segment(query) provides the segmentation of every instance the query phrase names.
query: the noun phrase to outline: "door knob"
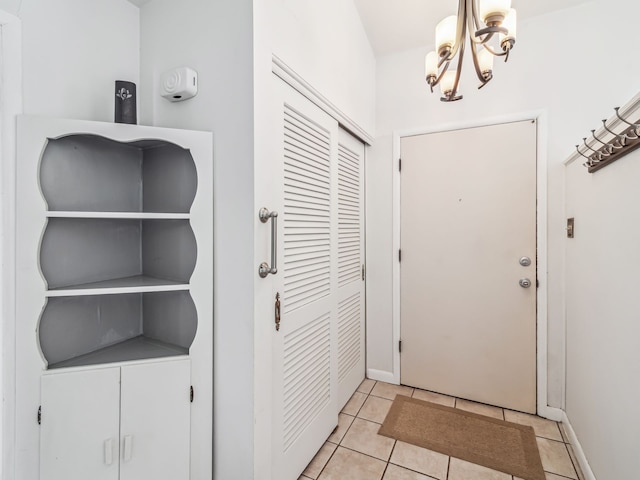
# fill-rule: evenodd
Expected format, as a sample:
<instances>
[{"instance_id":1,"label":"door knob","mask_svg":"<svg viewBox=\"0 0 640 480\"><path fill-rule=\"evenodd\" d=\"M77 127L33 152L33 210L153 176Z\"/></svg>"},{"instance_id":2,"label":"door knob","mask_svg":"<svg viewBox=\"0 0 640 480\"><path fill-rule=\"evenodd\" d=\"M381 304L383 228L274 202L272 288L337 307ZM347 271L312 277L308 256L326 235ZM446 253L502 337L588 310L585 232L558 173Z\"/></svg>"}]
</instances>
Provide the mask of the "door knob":
<instances>
[{"instance_id":1,"label":"door knob","mask_svg":"<svg viewBox=\"0 0 640 480\"><path fill-rule=\"evenodd\" d=\"M529 288L531 285L531 280L527 278L523 278L519 280L519 285L523 288Z\"/></svg>"}]
</instances>

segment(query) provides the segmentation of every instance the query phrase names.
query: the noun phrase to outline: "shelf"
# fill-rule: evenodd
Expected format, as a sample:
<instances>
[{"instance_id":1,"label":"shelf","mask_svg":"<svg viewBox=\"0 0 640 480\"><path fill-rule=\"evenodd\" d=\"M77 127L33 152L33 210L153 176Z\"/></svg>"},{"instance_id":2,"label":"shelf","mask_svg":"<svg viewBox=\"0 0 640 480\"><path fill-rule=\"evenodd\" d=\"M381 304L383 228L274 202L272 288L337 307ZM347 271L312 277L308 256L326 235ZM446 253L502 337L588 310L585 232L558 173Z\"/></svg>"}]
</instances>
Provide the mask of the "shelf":
<instances>
[{"instance_id":1,"label":"shelf","mask_svg":"<svg viewBox=\"0 0 640 480\"><path fill-rule=\"evenodd\" d=\"M187 213L157 213L135 212L93 212L71 211L46 211L46 218L76 218L99 219L103 218L108 219L129 219L138 220L155 219L159 220L186 219L188 220L191 216Z\"/></svg>"},{"instance_id":2,"label":"shelf","mask_svg":"<svg viewBox=\"0 0 640 480\"><path fill-rule=\"evenodd\" d=\"M189 150L167 141L159 140L144 142L125 143L94 135L73 134L48 139L40 161L39 174L41 190L49 210L64 212L85 210L89 212L139 212L160 213L165 212L188 213L194 200L197 188L197 173L193 158Z\"/></svg>"},{"instance_id":3,"label":"shelf","mask_svg":"<svg viewBox=\"0 0 640 480\"><path fill-rule=\"evenodd\" d=\"M170 280L169 282L160 280L143 281L141 286L176 284L188 284L195 267L197 256L197 247L194 234L188 219L181 219L81 218L55 218L48 219L40 244L40 269L50 291L69 290L85 290L92 287L99 289L110 287L119 288L139 287L140 280L136 279L108 284L113 279L124 279L141 276ZM174 288L134 290L130 292L174 290ZM80 295L89 295L86 291Z\"/></svg>"},{"instance_id":4,"label":"shelf","mask_svg":"<svg viewBox=\"0 0 640 480\"><path fill-rule=\"evenodd\" d=\"M189 290L189 283L178 282L142 275L133 276L83 284L66 287L47 290L45 294L46 297L58 297L100 295L135 293L162 292Z\"/></svg>"},{"instance_id":5,"label":"shelf","mask_svg":"<svg viewBox=\"0 0 640 480\"><path fill-rule=\"evenodd\" d=\"M90 353L49 365L48 370L63 368L86 366L100 364L131 361L184 355L188 355L188 349L182 347L159 341L141 335L131 339L100 349Z\"/></svg>"}]
</instances>

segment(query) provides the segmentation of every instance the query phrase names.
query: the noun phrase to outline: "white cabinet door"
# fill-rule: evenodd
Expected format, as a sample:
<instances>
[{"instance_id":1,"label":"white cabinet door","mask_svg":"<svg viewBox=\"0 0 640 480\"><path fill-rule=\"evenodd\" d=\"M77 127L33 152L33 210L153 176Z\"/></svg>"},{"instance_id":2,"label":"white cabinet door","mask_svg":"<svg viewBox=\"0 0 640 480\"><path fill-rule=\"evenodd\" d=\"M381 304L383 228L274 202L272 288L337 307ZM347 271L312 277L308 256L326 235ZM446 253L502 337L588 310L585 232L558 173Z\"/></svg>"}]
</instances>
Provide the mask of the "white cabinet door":
<instances>
[{"instance_id":1,"label":"white cabinet door","mask_svg":"<svg viewBox=\"0 0 640 480\"><path fill-rule=\"evenodd\" d=\"M337 169L334 161L337 156L339 131L337 122L279 79L274 79L274 93L278 94L279 104L277 108L274 134L278 140L278 153L273 166L277 186L274 190L273 208L279 212L278 273L266 279L280 295L281 310L279 331L273 331L273 465L272 478L280 480L296 480L337 424L339 408L337 398L337 280L338 276L337 207Z\"/></svg>"},{"instance_id":2,"label":"white cabinet door","mask_svg":"<svg viewBox=\"0 0 640 480\"><path fill-rule=\"evenodd\" d=\"M120 369L116 367L89 371L76 372L42 376L41 383L42 416L40 460L40 480L117 480L119 475L118 458L119 445Z\"/></svg>"},{"instance_id":3,"label":"white cabinet door","mask_svg":"<svg viewBox=\"0 0 640 480\"><path fill-rule=\"evenodd\" d=\"M337 214L338 220L338 284L337 288L338 312L338 406L343 407L363 380L365 375L365 354L364 253L364 144L342 128L339 133L337 166L338 174L337 198L338 202Z\"/></svg>"},{"instance_id":4,"label":"white cabinet door","mask_svg":"<svg viewBox=\"0 0 640 480\"><path fill-rule=\"evenodd\" d=\"M121 413L120 480L152 479L157 480L189 480L190 444L190 360L183 360L121 367Z\"/></svg>"}]
</instances>

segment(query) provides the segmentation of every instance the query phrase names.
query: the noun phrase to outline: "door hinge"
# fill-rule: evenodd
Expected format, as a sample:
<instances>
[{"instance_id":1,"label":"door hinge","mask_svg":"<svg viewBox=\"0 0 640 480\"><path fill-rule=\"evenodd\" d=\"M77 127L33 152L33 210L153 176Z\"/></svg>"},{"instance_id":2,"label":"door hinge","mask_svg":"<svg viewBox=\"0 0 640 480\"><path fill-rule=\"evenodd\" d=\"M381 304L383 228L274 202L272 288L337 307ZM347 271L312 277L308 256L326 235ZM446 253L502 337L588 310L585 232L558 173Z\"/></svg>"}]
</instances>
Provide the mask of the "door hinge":
<instances>
[{"instance_id":1,"label":"door hinge","mask_svg":"<svg viewBox=\"0 0 640 480\"><path fill-rule=\"evenodd\" d=\"M194 399L194 390L193 386L190 386L190 403L193 403Z\"/></svg>"},{"instance_id":2,"label":"door hinge","mask_svg":"<svg viewBox=\"0 0 640 480\"><path fill-rule=\"evenodd\" d=\"M365 264L362 264L362 281L366 280L365 279Z\"/></svg>"},{"instance_id":3,"label":"door hinge","mask_svg":"<svg viewBox=\"0 0 640 480\"><path fill-rule=\"evenodd\" d=\"M400 340L399 343L399 353L402 353L402 340Z\"/></svg>"},{"instance_id":4,"label":"door hinge","mask_svg":"<svg viewBox=\"0 0 640 480\"><path fill-rule=\"evenodd\" d=\"M540 280L536 279L536 288L539 288L539 281Z\"/></svg>"},{"instance_id":5,"label":"door hinge","mask_svg":"<svg viewBox=\"0 0 640 480\"><path fill-rule=\"evenodd\" d=\"M401 249L399 249L398 259L400 263L402 259Z\"/></svg>"},{"instance_id":6,"label":"door hinge","mask_svg":"<svg viewBox=\"0 0 640 480\"><path fill-rule=\"evenodd\" d=\"M40 405L37 412L37 419L38 425L41 425L42 417L42 409Z\"/></svg>"},{"instance_id":7,"label":"door hinge","mask_svg":"<svg viewBox=\"0 0 640 480\"><path fill-rule=\"evenodd\" d=\"M401 172L401 159L399 159L399 172Z\"/></svg>"}]
</instances>

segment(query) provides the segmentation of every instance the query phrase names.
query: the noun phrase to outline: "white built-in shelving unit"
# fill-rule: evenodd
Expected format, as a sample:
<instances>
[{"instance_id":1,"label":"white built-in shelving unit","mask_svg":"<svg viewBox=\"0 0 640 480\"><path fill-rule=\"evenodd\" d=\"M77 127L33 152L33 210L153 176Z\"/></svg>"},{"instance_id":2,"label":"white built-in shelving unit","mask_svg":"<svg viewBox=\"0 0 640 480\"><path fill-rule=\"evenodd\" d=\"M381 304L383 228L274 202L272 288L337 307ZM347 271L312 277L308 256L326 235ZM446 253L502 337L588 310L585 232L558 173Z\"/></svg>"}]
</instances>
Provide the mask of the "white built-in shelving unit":
<instances>
[{"instance_id":1,"label":"white built-in shelving unit","mask_svg":"<svg viewBox=\"0 0 640 480\"><path fill-rule=\"evenodd\" d=\"M17 322L18 444L34 462L17 462L20 478L49 480L154 478L172 480L210 477L212 389L212 137L209 133L24 116L18 122L17 235ZM135 386L126 387L128 378L136 378ZM154 399L149 403L139 403L148 394ZM32 421L38 409L41 426ZM83 392L75 396L64 392L69 389ZM95 411L97 407L118 412ZM198 448L183 448L196 443Z\"/></svg>"}]
</instances>

